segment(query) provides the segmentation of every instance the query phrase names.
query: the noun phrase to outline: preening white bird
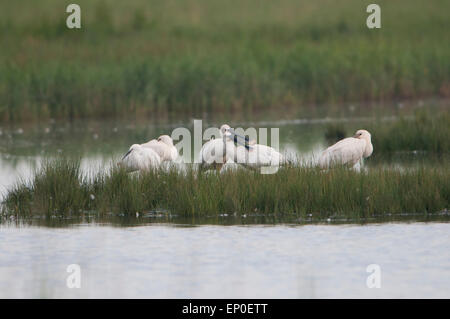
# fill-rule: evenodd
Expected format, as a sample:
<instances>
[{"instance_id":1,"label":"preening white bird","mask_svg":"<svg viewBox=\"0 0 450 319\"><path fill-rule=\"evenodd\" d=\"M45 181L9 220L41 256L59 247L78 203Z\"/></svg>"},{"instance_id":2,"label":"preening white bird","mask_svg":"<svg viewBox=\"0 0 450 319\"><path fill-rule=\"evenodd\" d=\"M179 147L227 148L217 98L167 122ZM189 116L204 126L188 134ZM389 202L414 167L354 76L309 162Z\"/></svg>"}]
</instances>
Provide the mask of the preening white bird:
<instances>
[{"instance_id":1,"label":"preening white bird","mask_svg":"<svg viewBox=\"0 0 450 319\"><path fill-rule=\"evenodd\" d=\"M159 155L153 150L149 148L146 148L141 145L137 144L133 144L130 148L128 152L124 155L120 163L129 171L135 171L137 170L144 171L159 167L161 163L161 159Z\"/></svg>"},{"instance_id":2,"label":"preening white bird","mask_svg":"<svg viewBox=\"0 0 450 319\"><path fill-rule=\"evenodd\" d=\"M277 166L281 164L283 160L282 154L277 151L273 148L265 145L252 143L246 140L242 142L236 141L241 145L237 147L235 154L235 162L243 165L252 167L271 166Z\"/></svg>"},{"instance_id":3,"label":"preening white bird","mask_svg":"<svg viewBox=\"0 0 450 319\"><path fill-rule=\"evenodd\" d=\"M202 167L211 166L220 169L226 162L229 167L237 168L238 163L239 164L252 167L271 166L278 166L283 160L283 156L273 148L265 145L249 142L248 137L245 137L238 134L226 124L223 124L220 129L220 138L213 139L204 144L200 152ZM237 146L234 144L240 144Z\"/></svg>"},{"instance_id":4,"label":"preening white bird","mask_svg":"<svg viewBox=\"0 0 450 319\"><path fill-rule=\"evenodd\" d=\"M158 139L154 139L148 142L140 145L143 147L151 149L157 153L162 161L174 161L179 157L178 152L176 148L173 143L173 141L171 137L167 135L161 135Z\"/></svg>"},{"instance_id":5,"label":"preening white bird","mask_svg":"<svg viewBox=\"0 0 450 319\"><path fill-rule=\"evenodd\" d=\"M233 141L235 133L228 124L223 124L220 129L220 137L212 139L204 144L200 150L199 159L201 163L200 168L208 167L212 167L218 169L222 167L224 163L234 160L235 152L236 147Z\"/></svg>"},{"instance_id":6,"label":"preening white bird","mask_svg":"<svg viewBox=\"0 0 450 319\"><path fill-rule=\"evenodd\" d=\"M371 142L371 134L366 130L358 130L353 137L346 138L339 141L322 152L319 161L319 166L322 168L329 168L336 165L350 165L353 167L363 159L369 157L373 151L373 146Z\"/></svg>"}]
</instances>

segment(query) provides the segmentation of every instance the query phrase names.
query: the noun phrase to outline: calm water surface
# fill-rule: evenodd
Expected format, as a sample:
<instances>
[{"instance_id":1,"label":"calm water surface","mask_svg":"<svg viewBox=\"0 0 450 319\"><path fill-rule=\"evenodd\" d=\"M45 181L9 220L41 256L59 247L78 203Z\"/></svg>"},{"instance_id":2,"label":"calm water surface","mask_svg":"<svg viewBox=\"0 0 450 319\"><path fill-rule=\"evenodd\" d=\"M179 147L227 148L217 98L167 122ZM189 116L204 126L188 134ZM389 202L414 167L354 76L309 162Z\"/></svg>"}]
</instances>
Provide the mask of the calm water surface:
<instances>
[{"instance_id":1,"label":"calm water surface","mask_svg":"<svg viewBox=\"0 0 450 319\"><path fill-rule=\"evenodd\" d=\"M105 222L128 227L115 227L80 221L67 221L51 220L43 224L50 227L22 226L14 222L0 221L0 298L60 297L65 298L115 297L136 298L295 298L346 297L364 298L450 297L450 223L389 223L366 225L295 225L211 226L183 227L167 222L188 223L193 221L173 221L164 215L158 218L146 217L133 227L137 220L121 221L105 220ZM103 122L45 123L30 127L0 127L0 200L12 185L22 178L29 179L44 159L62 155L81 160L83 170L95 172L106 169L134 143L142 143L162 134L170 134L175 127L192 128L192 118L181 122L159 124L101 121ZM340 123L349 134L376 119L353 114L349 117L329 118L325 117L307 118L301 116L269 121L264 119L253 122L224 121L204 122L204 128L227 122L236 127L280 127L280 149L286 154L295 154L304 159L310 159L328 144L323 135L329 123ZM66 285L67 274L66 269L69 264L80 264L82 276L80 289L69 289ZM381 268L381 289L369 289L366 285L367 276L366 267L370 264L378 264ZM241 224L246 222L214 217L205 224ZM248 224L279 223L264 219L251 220ZM377 119L392 120L396 114L383 114ZM393 165L409 165L402 161ZM30 222L39 226L39 220Z\"/></svg>"},{"instance_id":2,"label":"calm water surface","mask_svg":"<svg viewBox=\"0 0 450 319\"><path fill-rule=\"evenodd\" d=\"M0 298L58 297L63 298L119 297L132 298L339 298L450 298L450 223L387 223L367 226L352 225L262 226L215 226L181 227L166 225L153 225L133 227L114 227L94 225L81 225L70 228L52 228L0 226ZM81 289L70 289L66 287L67 265L76 263L81 266ZM367 275L366 266L377 263L381 268L381 288L366 288Z\"/></svg>"}]
</instances>

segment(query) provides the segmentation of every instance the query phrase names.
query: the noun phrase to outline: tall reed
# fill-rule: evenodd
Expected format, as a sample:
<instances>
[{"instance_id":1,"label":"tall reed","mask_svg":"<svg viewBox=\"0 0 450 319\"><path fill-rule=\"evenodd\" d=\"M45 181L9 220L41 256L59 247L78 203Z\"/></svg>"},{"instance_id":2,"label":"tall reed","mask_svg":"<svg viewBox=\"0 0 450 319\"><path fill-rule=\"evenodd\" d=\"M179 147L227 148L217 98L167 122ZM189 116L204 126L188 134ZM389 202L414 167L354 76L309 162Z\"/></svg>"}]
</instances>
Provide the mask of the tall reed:
<instances>
[{"instance_id":1,"label":"tall reed","mask_svg":"<svg viewBox=\"0 0 450 319\"><path fill-rule=\"evenodd\" d=\"M106 117L176 115L200 116L207 112L246 112L288 105L297 107L306 104L377 100L384 101L396 98L420 98L428 95L450 97L450 52L447 39L450 26L447 12L450 5L448 1L381 1L383 25L381 29L369 30L366 26L366 3L356 0L343 2L282 0L275 3L269 0L231 1L209 1L181 0L175 5L171 2L135 0L120 5L115 1L79 1L82 11L82 29L70 30L65 25L65 4L56 5L52 0L35 1L25 0L19 2L2 1L0 5L0 122L38 121L53 118L69 119L90 117L99 118Z\"/></svg>"}]
</instances>

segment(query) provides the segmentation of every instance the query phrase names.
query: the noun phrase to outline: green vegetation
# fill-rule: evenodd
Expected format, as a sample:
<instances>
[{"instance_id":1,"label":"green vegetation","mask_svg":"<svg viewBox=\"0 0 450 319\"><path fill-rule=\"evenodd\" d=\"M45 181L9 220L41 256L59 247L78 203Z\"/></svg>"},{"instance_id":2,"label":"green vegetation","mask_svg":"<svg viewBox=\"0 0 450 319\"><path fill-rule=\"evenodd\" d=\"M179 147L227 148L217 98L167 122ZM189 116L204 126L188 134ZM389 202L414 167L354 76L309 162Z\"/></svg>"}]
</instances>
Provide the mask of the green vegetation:
<instances>
[{"instance_id":1,"label":"green vegetation","mask_svg":"<svg viewBox=\"0 0 450 319\"><path fill-rule=\"evenodd\" d=\"M450 151L450 112L446 111L438 114L432 114L425 112L417 112L413 118L401 118L390 123L382 123L372 128L373 134L373 142L377 147L377 152L382 153L415 152L426 152L430 154L448 154Z\"/></svg>"},{"instance_id":2,"label":"green vegetation","mask_svg":"<svg viewBox=\"0 0 450 319\"><path fill-rule=\"evenodd\" d=\"M363 127L370 131L372 135L372 142L374 146L374 156L387 156L397 155L400 153L424 153L432 156L446 154L450 154L450 114L447 110L434 113L424 110L420 110L415 112L413 116L403 116L393 121L385 121L377 120ZM353 125L346 127L341 123L327 125L325 132L325 139L331 144L345 137L351 136L361 125L357 126Z\"/></svg>"},{"instance_id":3,"label":"green vegetation","mask_svg":"<svg viewBox=\"0 0 450 319\"><path fill-rule=\"evenodd\" d=\"M421 1L379 1L382 11L382 29L370 30L365 26L367 1L337 1L259 0L205 1L195 0L157 1L135 0L123 2L78 0L82 10L82 30L70 30L65 27L65 2L50 0L24 1L1 1L0 9L0 122L37 121L52 118L70 119L91 117L156 116L179 115L202 116L203 112L248 113L266 108L349 101L384 101L394 98L415 98L427 96L450 97L450 20L448 16L450 2L445 0Z\"/></svg>"},{"instance_id":4,"label":"green vegetation","mask_svg":"<svg viewBox=\"0 0 450 319\"><path fill-rule=\"evenodd\" d=\"M325 133L325 138L328 144L333 144L344 138L348 137L344 125L341 123L331 123L326 126Z\"/></svg>"},{"instance_id":5,"label":"green vegetation","mask_svg":"<svg viewBox=\"0 0 450 319\"><path fill-rule=\"evenodd\" d=\"M3 208L3 215L21 218L43 216L48 218L52 216L75 217L94 211L100 217L121 215L134 216L138 213L166 210L171 213L191 220L204 217L216 217L223 214L242 216L249 214L271 217L294 217L298 220L310 219L320 221L329 218L356 221L368 218L415 214L423 216L448 210L450 197L450 170L448 166L429 168L425 167L403 171L394 169L372 168L365 173L358 173L340 167L325 173L315 168L290 166L282 167L277 174L263 175L254 171L240 170L217 174L198 174L193 168L181 173L175 170L165 171L152 171L140 174L128 174L119 168L92 176L81 173L78 163L65 160L56 160L45 164L29 182L22 182L8 192Z\"/></svg>"}]
</instances>

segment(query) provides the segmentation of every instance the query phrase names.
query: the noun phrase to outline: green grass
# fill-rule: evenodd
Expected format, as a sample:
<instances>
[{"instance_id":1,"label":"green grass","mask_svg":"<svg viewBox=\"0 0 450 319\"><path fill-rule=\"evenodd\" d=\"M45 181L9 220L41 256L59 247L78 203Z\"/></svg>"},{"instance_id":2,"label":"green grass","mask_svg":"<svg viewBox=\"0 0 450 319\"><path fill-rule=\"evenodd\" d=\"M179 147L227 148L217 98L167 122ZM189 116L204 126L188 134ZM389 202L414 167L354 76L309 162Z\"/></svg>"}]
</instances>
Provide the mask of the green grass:
<instances>
[{"instance_id":1,"label":"green grass","mask_svg":"<svg viewBox=\"0 0 450 319\"><path fill-rule=\"evenodd\" d=\"M38 121L53 118L69 119L84 118L163 116L202 116L203 112L246 113L282 106L297 106L320 103L338 103L348 101L384 101L396 98L417 98L427 96L450 97L449 2L444 0L425 1L379 1L382 11L382 29L370 30L365 26L367 1L304 1L290 0L202 1L198 0L162 1L133 0L122 3L115 1L78 1L82 9L82 30L70 30L64 27L67 3L51 0L36 1L24 0L0 2L0 122Z\"/></svg>"},{"instance_id":2,"label":"green grass","mask_svg":"<svg viewBox=\"0 0 450 319\"><path fill-rule=\"evenodd\" d=\"M447 111L436 114L421 111L423 112L417 112L413 118L402 118L390 123L383 123L372 128L373 134L373 143L377 146L377 153L392 154L400 152L425 152L428 154L448 154L450 151L450 112Z\"/></svg>"},{"instance_id":3,"label":"green grass","mask_svg":"<svg viewBox=\"0 0 450 319\"><path fill-rule=\"evenodd\" d=\"M371 132L374 149L373 156L395 156L401 153L420 153L433 156L446 154L450 154L450 113L448 110L434 111L420 109L415 111L413 115L409 116L402 116L392 121L388 121L376 120L363 127ZM362 128L360 124L352 124L346 127L341 123L327 125L325 132L325 138L330 145L345 137L352 136L356 130Z\"/></svg>"},{"instance_id":4,"label":"green grass","mask_svg":"<svg viewBox=\"0 0 450 319\"><path fill-rule=\"evenodd\" d=\"M281 219L294 217L301 220L322 221L327 218L355 221L408 214L430 215L448 209L450 197L450 170L448 165L440 167L423 167L404 171L392 169L372 168L365 173L358 173L342 168L324 172L312 167L282 167L277 174L263 175L258 172L241 170L219 174L199 174L190 168L184 174L177 171L153 171L143 174L129 174L119 169L91 176L81 173L77 162L62 160L48 161L30 181L17 184L6 196L3 207L3 215L19 218L60 216L64 218L82 216L94 211L98 217L118 216L135 216L136 212L165 211L188 220L216 217L225 214L241 217L247 215Z\"/></svg>"}]
</instances>

